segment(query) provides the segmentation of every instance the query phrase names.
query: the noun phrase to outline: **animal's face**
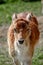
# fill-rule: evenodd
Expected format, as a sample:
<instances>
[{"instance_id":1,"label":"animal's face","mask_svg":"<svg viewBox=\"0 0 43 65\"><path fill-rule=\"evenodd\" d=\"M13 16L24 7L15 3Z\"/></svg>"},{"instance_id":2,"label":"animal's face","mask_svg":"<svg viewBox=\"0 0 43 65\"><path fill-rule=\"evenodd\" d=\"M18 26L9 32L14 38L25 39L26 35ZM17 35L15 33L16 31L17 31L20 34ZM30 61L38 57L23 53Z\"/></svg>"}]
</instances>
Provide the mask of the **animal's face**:
<instances>
[{"instance_id":1,"label":"animal's face","mask_svg":"<svg viewBox=\"0 0 43 65\"><path fill-rule=\"evenodd\" d=\"M15 43L21 46L22 45L28 46L29 44L30 43L35 43L36 41L39 37L39 36L38 23L36 17L35 19L35 15L34 17L32 13L20 13L22 14L15 15L14 14L12 18L14 29L14 39L15 37L14 41ZM33 44L31 45L35 46ZM38 34L38 35L37 36L37 34Z\"/></svg>"},{"instance_id":2,"label":"animal's face","mask_svg":"<svg viewBox=\"0 0 43 65\"><path fill-rule=\"evenodd\" d=\"M13 22L14 26L14 38L15 38L14 42L19 45L23 45L28 46L29 42L29 38L31 34L31 30L29 26L29 22L28 19L29 21L32 16L32 14L30 12L27 16L27 13L24 15L25 14L13 15L13 19L12 19L14 23Z\"/></svg>"},{"instance_id":3,"label":"animal's face","mask_svg":"<svg viewBox=\"0 0 43 65\"><path fill-rule=\"evenodd\" d=\"M16 21L14 25L14 32L15 40L13 40L17 43L15 44L22 45L28 46L29 38L31 34L31 29L29 27L29 22L25 20L21 19L20 19Z\"/></svg>"}]
</instances>

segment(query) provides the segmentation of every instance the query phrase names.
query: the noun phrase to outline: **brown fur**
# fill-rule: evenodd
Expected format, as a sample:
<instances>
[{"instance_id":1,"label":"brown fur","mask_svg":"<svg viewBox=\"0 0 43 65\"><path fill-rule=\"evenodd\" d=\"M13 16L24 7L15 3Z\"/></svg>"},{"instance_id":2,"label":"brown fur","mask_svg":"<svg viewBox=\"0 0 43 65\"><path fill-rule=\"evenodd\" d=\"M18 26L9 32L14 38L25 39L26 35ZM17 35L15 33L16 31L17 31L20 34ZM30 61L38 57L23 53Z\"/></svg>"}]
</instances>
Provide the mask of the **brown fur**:
<instances>
[{"instance_id":1,"label":"brown fur","mask_svg":"<svg viewBox=\"0 0 43 65\"><path fill-rule=\"evenodd\" d=\"M30 21L27 21L26 19L26 15L28 14L24 13L23 15L23 13L19 14L18 15L18 20L17 18L16 22L13 23L13 21L11 24L8 31L8 39L10 46L9 44L10 50L11 51L9 51L12 57L13 55L14 57L14 42L15 38L14 33L14 27L16 27L19 31L20 27L22 29L23 27L23 30L21 30L22 32L20 35L25 39L28 34L29 33L25 33L28 27L30 30L31 28L31 34L29 38L30 40L30 52L31 58L33 56L34 48L36 43L39 39L40 32L39 31L38 26L38 22L35 16L32 17ZM27 24L27 28L26 27ZM22 17L21 15L22 14ZM25 16L24 17L24 15L25 15ZM15 26L15 24L16 24L16 25Z\"/></svg>"}]
</instances>

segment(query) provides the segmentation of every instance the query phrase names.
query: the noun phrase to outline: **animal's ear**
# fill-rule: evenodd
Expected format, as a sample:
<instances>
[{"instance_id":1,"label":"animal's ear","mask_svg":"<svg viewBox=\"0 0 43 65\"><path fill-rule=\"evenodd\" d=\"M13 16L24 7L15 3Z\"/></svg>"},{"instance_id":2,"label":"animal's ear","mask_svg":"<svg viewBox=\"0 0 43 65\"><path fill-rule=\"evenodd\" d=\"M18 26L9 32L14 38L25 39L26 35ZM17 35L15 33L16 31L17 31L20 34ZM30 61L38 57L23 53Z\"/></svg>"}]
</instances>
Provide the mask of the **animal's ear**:
<instances>
[{"instance_id":1,"label":"animal's ear","mask_svg":"<svg viewBox=\"0 0 43 65\"><path fill-rule=\"evenodd\" d=\"M28 13L26 17L26 20L31 20L31 19L33 15L32 13Z\"/></svg>"},{"instance_id":2,"label":"animal's ear","mask_svg":"<svg viewBox=\"0 0 43 65\"><path fill-rule=\"evenodd\" d=\"M32 14L34 13L28 13L26 17L26 20L33 22L37 25L38 25L38 23L37 19L35 15Z\"/></svg>"},{"instance_id":3,"label":"animal's ear","mask_svg":"<svg viewBox=\"0 0 43 65\"><path fill-rule=\"evenodd\" d=\"M12 23L13 21L14 23L17 18L17 14L14 13L12 16Z\"/></svg>"}]
</instances>

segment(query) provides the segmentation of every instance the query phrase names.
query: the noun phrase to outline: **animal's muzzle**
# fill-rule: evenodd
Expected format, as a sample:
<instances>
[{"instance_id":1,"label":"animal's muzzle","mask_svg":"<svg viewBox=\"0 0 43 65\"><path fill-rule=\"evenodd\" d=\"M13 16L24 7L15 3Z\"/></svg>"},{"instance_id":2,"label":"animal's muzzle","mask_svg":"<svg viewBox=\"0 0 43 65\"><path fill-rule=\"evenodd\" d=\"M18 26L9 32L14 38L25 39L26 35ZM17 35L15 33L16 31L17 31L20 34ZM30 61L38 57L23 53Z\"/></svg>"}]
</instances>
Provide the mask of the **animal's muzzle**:
<instances>
[{"instance_id":1,"label":"animal's muzzle","mask_svg":"<svg viewBox=\"0 0 43 65\"><path fill-rule=\"evenodd\" d=\"M23 44L24 40L25 39L20 39L18 40L19 44Z\"/></svg>"}]
</instances>

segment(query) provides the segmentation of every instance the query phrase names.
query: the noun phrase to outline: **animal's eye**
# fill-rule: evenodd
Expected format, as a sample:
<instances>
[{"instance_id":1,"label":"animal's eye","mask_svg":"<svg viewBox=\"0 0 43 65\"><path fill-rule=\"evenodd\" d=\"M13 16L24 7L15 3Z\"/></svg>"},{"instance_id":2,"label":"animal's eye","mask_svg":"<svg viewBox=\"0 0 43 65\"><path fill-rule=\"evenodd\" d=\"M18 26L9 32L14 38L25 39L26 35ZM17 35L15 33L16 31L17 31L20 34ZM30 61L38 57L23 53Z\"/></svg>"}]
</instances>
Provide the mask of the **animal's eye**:
<instances>
[{"instance_id":1,"label":"animal's eye","mask_svg":"<svg viewBox=\"0 0 43 65\"><path fill-rule=\"evenodd\" d=\"M19 32L18 30L14 28L14 32L16 33L20 33Z\"/></svg>"}]
</instances>

